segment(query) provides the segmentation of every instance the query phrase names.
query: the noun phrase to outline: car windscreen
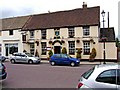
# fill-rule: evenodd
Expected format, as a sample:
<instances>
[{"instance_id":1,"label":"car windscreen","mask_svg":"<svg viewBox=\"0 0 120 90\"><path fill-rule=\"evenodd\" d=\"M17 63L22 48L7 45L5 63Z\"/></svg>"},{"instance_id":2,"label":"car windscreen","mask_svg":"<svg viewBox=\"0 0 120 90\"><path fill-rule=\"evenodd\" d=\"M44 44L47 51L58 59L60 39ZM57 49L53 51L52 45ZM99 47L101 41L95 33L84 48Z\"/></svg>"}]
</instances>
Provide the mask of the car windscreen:
<instances>
[{"instance_id":1,"label":"car windscreen","mask_svg":"<svg viewBox=\"0 0 120 90\"><path fill-rule=\"evenodd\" d=\"M85 77L83 78L88 79L93 72L95 68L94 66L93 68L92 68L83 74L82 73L82 77Z\"/></svg>"},{"instance_id":2,"label":"car windscreen","mask_svg":"<svg viewBox=\"0 0 120 90\"><path fill-rule=\"evenodd\" d=\"M32 57L33 57L33 55L29 53L25 53L27 56Z\"/></svg>"}]
</instances>

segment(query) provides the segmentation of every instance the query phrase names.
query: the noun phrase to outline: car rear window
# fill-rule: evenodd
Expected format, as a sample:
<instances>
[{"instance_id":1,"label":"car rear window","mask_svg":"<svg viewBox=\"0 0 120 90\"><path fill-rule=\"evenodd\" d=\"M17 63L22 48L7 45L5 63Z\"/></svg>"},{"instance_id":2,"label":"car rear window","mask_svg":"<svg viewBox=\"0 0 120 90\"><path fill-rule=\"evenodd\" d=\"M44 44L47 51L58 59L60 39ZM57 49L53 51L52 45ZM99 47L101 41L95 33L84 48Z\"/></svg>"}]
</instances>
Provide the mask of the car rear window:
<instances>
[{"instance_id":1,"label":"car rear window","mask_svg":"<svg viewBox=\"0 0 120 90\"><path fill-rule=\"evenodd\" d=\"M94 66L93 68L92 68L83 74L82 77L85 77L83 78L88 79L93 72L95 68Z\"/></svg>"},{"instance_id":2,"label":"car rear window","mask_svg":"<svg viewBox=\"0 0 120 90\"><path fill-rule=\"evenodd\" d=\"M61 57L60 54L57 54L52 57L56 58L60 58Z\"/></svg>"}]
</instances>

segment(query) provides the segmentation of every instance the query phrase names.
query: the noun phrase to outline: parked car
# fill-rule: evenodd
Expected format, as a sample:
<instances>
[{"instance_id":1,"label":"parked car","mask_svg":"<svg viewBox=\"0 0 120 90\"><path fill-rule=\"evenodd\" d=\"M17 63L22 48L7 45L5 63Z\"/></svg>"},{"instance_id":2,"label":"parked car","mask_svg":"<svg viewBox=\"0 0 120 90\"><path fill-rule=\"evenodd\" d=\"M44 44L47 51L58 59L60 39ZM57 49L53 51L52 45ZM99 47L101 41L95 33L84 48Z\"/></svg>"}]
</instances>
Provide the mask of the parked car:
<instances>
[{"instance_id":1,"label":"parked car","mask_svg":"<svg viewBox=\"0 0 120 90\"><path fill-rule=\"evenodd\" d=\"M120 65L96 65L96 66L92 68L83 74L82 75L80 79L78 84L78 88L79 90L83 90L87 89L88 90L118 90L119 87L120 89Z\"/></svg>"},{"instance_id":2,"label":"parked car","mask_svg":"<svg viewBox=\"0 0 120 90\"><path fill-rule=\"evenodd\" d=\"M5 80L7 76L6 68L4 64L0 62L0 81L3 80Z\"/></svg>"},{"instance_id":3,"label":"parked car","mask_svg":"<svg viewBox=\"0 0 120 90\"><path fill-rule=\"evenodd\" d=\"M13 53L13 54L10 58L11 63L18 63L16 62L23 63L30 63L28 64L36 63L40 63L40 61L41 61L39 57L36 57L32 55L29 53Z\"/></svg>"},{"instance_id":4,"label":"parked car","mask_svg":"<svg viewBox=\"0 0 120 90\"><path fill-rule=\"evenodd\" d=\"M78 65L80 64L80 60L76 58L72 58L72 57L66 54L55 54L51 56L50 59L50 63L52 66L56 65L60 64L59 65L63 64L64 65L69 65L73 66Z\"/></svg>"},{"instance_id":5,"label":"parked car","mask_svg":"<svg viewBox=\"0 0 120 90\"><path fill-rule=\"evenodd\" d=\"M5 56L0 55L0 61L3 62L7 59Z\"/></svg>"}]
</instances>

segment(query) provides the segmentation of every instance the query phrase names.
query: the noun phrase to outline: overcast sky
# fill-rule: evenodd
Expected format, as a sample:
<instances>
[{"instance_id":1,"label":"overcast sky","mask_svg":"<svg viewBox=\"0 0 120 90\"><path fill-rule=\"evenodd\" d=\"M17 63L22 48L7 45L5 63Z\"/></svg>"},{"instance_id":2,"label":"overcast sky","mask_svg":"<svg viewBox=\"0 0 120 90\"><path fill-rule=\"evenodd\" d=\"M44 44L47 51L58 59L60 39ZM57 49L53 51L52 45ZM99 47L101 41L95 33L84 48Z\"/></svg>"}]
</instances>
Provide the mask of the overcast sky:
<instances>
[{"instance_id":1,"label":"overcast sky","mask_svg":"<svg viewBox=\"0 0 120 90\"><path fill-rule=\"evenodd\" d=\"M0 18L6 18L11 17L22 16L34 14L47 13L48 11L53 12L58 11L69 10L77 8L82 8L83 1L84 2L86 2L88 7L99 6L100 6L101 12L103 9L106 13L105 16L106 24L105 22L105 27L107 27L107 12L109 12L110 20L110 27L115 27L116 37L118 34L118 3L120 0L0 0ZM101 14L101 20L99 21L102 21L102 16ZM101 26L102 28L102 23Z\"/></svg>"}]
</instances>

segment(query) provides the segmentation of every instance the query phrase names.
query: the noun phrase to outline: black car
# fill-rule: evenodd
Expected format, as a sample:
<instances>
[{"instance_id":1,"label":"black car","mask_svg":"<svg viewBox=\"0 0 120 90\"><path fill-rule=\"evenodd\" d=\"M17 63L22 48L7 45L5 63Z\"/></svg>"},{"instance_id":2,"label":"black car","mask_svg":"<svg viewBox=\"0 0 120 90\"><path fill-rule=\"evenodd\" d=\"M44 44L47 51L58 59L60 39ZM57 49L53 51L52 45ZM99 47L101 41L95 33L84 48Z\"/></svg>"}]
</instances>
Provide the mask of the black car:
<instances>
[{"instance_id":1,"label":"black car","mask_svg":"<svg viewBox=\"0 0 120 90\"><path fill-rule=\"evenodd\" d=\"M4 64L0 62L0 80L2 80L6 79L7 75L6 68Z\"/></svg>"}]
</instances>

